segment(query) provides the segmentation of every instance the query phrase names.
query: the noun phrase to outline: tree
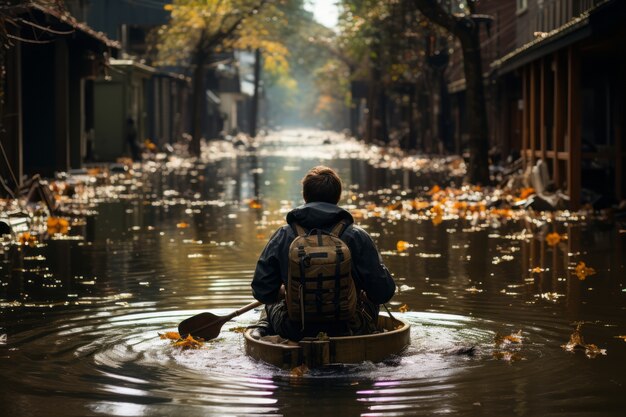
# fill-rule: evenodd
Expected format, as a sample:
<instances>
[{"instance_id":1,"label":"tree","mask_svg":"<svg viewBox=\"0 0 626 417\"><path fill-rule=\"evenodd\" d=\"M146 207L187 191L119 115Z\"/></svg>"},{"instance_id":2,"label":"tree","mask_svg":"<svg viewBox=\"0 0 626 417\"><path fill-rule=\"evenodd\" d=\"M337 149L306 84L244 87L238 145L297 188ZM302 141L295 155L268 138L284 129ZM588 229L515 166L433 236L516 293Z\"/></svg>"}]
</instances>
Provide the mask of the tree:
<instances>
[{"instance_id":1,"label":"tree","mask_svg":"<svg viewBox=\"0 0 626 417\"><path fill-rule=\"evenodd\" d=\"M264 66L270 71L285 72L289 69L286 59L288 51L277 39L276 34L281 25L285 25L285 10L299 6L302 1L292 0L174 0L164 8L172 13L169 22L158 29L158 62L163 65L176 65L190 68L192 73L192 140L190 152L195 155L200 155L201 124L203 104L205 99L205 77L206 71L212 60L218 54L236 49L261 49L264 54Z\"/></svg>"},{"instance_id":2,"label":"tree","mask_svg":"<svg viewBox=\"0 0 626 417\"><path fill-rule=\"evenodd\" d=\"M488 139L488 127L482 67L480 41L479 37L480 23L489 20L486 16L476 15L475 4L473 0L467 0L466 13L451 13L453 3L460 3L455 0L412 0L414 5L426 18L450 32L460 41L463 57L466 86L466 100L469 131L469 145L470 157L468 173L469 180L474 183L481 184L489 184Z\"/></svg>"},{"instance_id":3,"label":"tree","mask_svg":"<svg viewBox=\"0 0 626 417\"><path fill-rule=\"evenodd\" d=\"M365 137L369 140L377 139L388 142L390 136L398 138L403 146L412 149L416 147L415 132L416 121L414 109L417 98L415 85L423 83L424 75L429 69L425 66L426 23L421 15L413 6L406 2L394 1L383 2L375 0L343 0L340 21L341 32L336 41L336 49L344 55L342 61L349 67L352 80L359 81L357 91L361 94L366 94L367 110L365 121ZM353 119L357 119L357 112L353 110ZM355 107L355 96L351 106ZM352 130L357 128L353 122ZM365 81L367 88L363 88Z\"/></svg>"}]
</instances>

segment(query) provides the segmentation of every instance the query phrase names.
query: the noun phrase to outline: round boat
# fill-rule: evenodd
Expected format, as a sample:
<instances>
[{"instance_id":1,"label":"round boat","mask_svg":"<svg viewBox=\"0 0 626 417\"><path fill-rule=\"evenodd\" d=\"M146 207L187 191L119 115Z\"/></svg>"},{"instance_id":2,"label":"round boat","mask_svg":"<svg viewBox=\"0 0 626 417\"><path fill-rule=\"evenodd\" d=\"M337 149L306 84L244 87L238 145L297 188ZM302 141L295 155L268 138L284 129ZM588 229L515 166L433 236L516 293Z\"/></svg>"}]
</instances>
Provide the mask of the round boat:
<instances>
[{"instance_id":1,"label":"round boat","mask_svg":"<svg viewBox=\"0 0 626 417\"><path fill-rule=\"evenodd\" d=\"M248 329L244 334L246 355L287 370L303 364L310 368L317 368L332 364L351 364L366 361L379 362L394 354L402 352L410 343L410 326L407 322L386 316L380 315L378 322L379 328L383 329L383 332L368 335L354 336L331 337L326 339L306 338L299 342L287 341L277 336L268 336L257 339L252 336L252 329Z\"/></svg>"}]
</instances>

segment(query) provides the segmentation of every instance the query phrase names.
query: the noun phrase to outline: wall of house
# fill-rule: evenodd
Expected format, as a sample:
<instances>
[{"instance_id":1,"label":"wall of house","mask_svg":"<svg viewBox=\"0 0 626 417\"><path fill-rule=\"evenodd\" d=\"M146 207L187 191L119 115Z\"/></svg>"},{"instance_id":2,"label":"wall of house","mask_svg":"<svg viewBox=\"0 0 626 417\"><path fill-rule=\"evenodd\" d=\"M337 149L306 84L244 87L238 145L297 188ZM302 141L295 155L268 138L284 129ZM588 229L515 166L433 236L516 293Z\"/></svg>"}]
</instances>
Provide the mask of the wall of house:
<instances>
[{"instance_id":1,"label":"wall of house","mask_svg":"<svg viewBox=\"0 0 626 417\"><path fill-rule=\"evenodd\" d=\"M21 85L22 101L22 121L24 152L24 173L29 175L39 173L46 177L52 175L57 167L56 155L57 109L57 92L56 75L58 70L55 66L55 43L39 44L23 43L21 52L22 62L22 81Z\"/></svg>"}]
</instances>

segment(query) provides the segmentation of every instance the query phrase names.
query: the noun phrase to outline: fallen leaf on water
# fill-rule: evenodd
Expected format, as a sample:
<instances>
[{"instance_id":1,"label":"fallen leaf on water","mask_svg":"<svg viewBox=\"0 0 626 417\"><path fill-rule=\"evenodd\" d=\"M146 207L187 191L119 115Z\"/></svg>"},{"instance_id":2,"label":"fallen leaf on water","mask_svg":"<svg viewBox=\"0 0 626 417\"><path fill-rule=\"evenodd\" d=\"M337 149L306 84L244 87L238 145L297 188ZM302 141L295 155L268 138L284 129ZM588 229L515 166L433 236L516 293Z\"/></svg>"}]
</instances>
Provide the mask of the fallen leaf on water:
<instances>
[{"instance_id":1,"label":"fallen leaf on water","mask_svg":"<svg viewBox=\"0 0 626 417\"><path fill-rule=\"evenodd\" d=\"M554 232L548 234L545 239L548 245L553 247L557 245L561 240L561 236L558 233Z\"/></svg>"},{"instance_id":2,"label":"fallen leaf on water","mask_svg":"<svg viewBox=\"0 0 626 417\"><path fill-rule=\"evenodd\" d=\"M513 343L520 344L522 343L523 336L522 335L522 330L517 331L519 332L512 333L509 335L501 335L497 333L494 338L495 344L497 348Z\"/></svg>"},{"instance_id":3,"label":"fallen leaf on water","mask_svg":"<svg viewBox=\"0 0 626 417\"><path fill-rule=\"evenodd\" d=\"M254 209L260 209L263 207L261 202L259 200L253 199L248 203L249 208Z\"/></svg>"},{"instance_id":4,"label":"fallen leaf on water","mask_svg":"<svg viewBox=\"0 0 626 417\"><path fill-rule=\"evenodd\" d=\"M203 346L204 342L200 339L195 339L190 335L183 339L180 339L172 344L175 347L179 347L182 349L197 349Z\"/></svg>"},{"instance_id":5,"label":"fallen leaf on water","mask_svg":"<svg viewBox=\"0 0 626 417\"><path fill-rule=\"evenodd\" d=\"M624 340L626 343L626 335L618 335L620 336L615 336L615 338L618 338Z\"/></svg>"},{"instance_id":6,"label":"fallen leaf on water","mask_svg":"<svg viewBox=\"0 0 626 417\"><path fill-rule=\"evenodd\" d=\"M586 277L597 274L596 273L596 272L593 268L589 267L586 266L585 262L582 261L581 260L577 266L576 265L575 272L576 275L581 281L586 279Z\"/></svg>"},{"instance_id":7,"label":"fallen leaf on water","mask_svg":"<svg viewBox=\"0 0 626 417\"><path fill-rule=\"evenodd\" d=\"M404 313L408 311L409 309L407 304L403 304L403 305L399 307L399 312Z\"/></svg>"},{"instance_id":8,"label":"fallen leaf on water","mask_svg":"<svg viewBox=\"0 0 626 417\"><path fill-rule=\"evenodd\" d=\"M588 358L594 358L599 355L606 355L606 349L602 349L598 348L595 344L589 344L585 346L585 353Z\"/></svg>"},{"instance_id":9,"label":"fallen leaf on water","mask_svg":"<svg viewBox=\"0 0 626 417\"><path fill-rule=\"evenodd\" d=\"M522 188L520 191L520 195L519 198L523 200L529 197L530 195L535 194L535 192L534 188L530 187L526 188Z\"/></svg>"},{"instance_id":10,"label":"fallen leaf on water","mask_svg":"<svg viewBox=\"0 0 626 417\"><path fill-rule=\"evenodd\" d=\"M441 187L437 185L434 185L428 192L429 195L433 195L441 191Z\"/></svg>"},{"instance_id":11,"label":"fallen leaf on water","mask_svg":"<svg viewBox=\"0 0 626 417\"><path fill-rule=\"evenodd\" d=\"M309 368L304 364L301 365L294 368L290 371L290 376L295 377L301 377L305 374L309 372Z\"/></svg>"},{"instance_id":12,"label":"fallen leaf on water","mask_svg":"<svg viewBox=\"0 0 626 417\"><path fill-rule=\"evenodd\" d=\"M184 228L188 228L189 226L189 224L185 222L179 222L181 223L177 223L176 227L180 229Z\"/></svg>"},{"instance_id":13,"label":"fallen leaf on water","mask_svg":"<svg viewBox=\"0 0 626 417\"><path fill-rule=\"evenodd\" d=\"M37 237L34 235L28 232L24 232L18 236L18 241L20 245L24 245L35 246L37 243Z\"/></svg>"},{"instance_id":14,"label":"fallen leaf on water","mask_svg":"<svg viewBox=\"0 0 626 417\"><path fill-rule=\"evenodd\" d=\"M397 250L401 252L407 250L410 246L409 242L403 241L401 240L397 242Z\"/></svg>"},{"instance_id":15,"label":"fallen leaf on water","mask_svg":"<svg viewBox=\"0 0 626 417\"><path fill-rule=\"evenodd\" d=\"M49 235L60 234L68 234L69 224L68 220L63 218L51 216L47 218L47 230Z\"/></svg>"},{"instance_id":16,"label":"fallen leaf on water","mask_svg":"<svg viewBox=\"0 0 626 417\"><path fill-rule=\"evenodd\" d=\"M247 328L242 326L236 326L238 327L233 327L228 330L231 332L239 333L243 333L245 332Z\"/></svg>"},{"instance_id":17,"label":"fallen leaf on water","mask_svg":"<svg viewBox=\"0 0 626 417\"><path fill-rule=\"evenodd\" d=\"M163 333L159 333L159 337L162 339L166 339L177 340L181 339L181 337L179 333L177 332L167 332Z\"/></svg>"},{"instance_id":18,"label":"fallen leaf on water","mask_svg":"<svg viewBox=\"0 0 626 417\"><path fill-rule=\"evenodd\" d=\"M570 339L567 344L560 346L567 351L572 352L576 350L585 350L585 354L588 358L592 359L599 355L606 355L606 349L602 349L598 348L595 344L587 344L585 343L580 331L582 325L579 323L573 333L571 334Z\"/></svg>"},{"instance_id":19,"label":"fallen leaf on water","mask_svg":"<svg viewBox=\"0 0 626 417\"><path fill-rule=\"evenodd\" d=\"M535 267L531 269L531 273L540 273L544 271L544 269L540 267Z\"/></svg>"}]
</instances>

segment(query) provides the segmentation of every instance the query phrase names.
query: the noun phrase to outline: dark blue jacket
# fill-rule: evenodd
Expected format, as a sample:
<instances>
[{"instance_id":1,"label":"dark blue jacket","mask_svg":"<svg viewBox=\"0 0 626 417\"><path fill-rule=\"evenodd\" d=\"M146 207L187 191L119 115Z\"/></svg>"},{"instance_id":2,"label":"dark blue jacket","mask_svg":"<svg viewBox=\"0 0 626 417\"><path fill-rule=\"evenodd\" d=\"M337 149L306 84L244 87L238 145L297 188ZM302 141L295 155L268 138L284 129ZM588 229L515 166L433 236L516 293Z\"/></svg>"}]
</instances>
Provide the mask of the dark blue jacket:
<instances>
[{"instance_id":1,"label":"dark blue jacket","mask_svg":"<svg viewBox=\"0 0 626 417\"><path fill-rule=\"evenodd\" d=\"M340 237L350 249L352 258L352 273L357 289L364 289L370 301L376 304L381 304L390 300L395 291L395 283L384 264L372 239L364 230L354 225L354 221L350 213L336 205L322 202L316 202L303 205L289 212L286 218L288 224L278 229L270 239L259 258L251 285L254 298L266 304L276 303L281 284L287 285L288 277L288 248L296 236L290 224L296 222L307 230L315 228L330 231L340 220L345 220L348 226Z\"/></svg>"}]
</instances>

